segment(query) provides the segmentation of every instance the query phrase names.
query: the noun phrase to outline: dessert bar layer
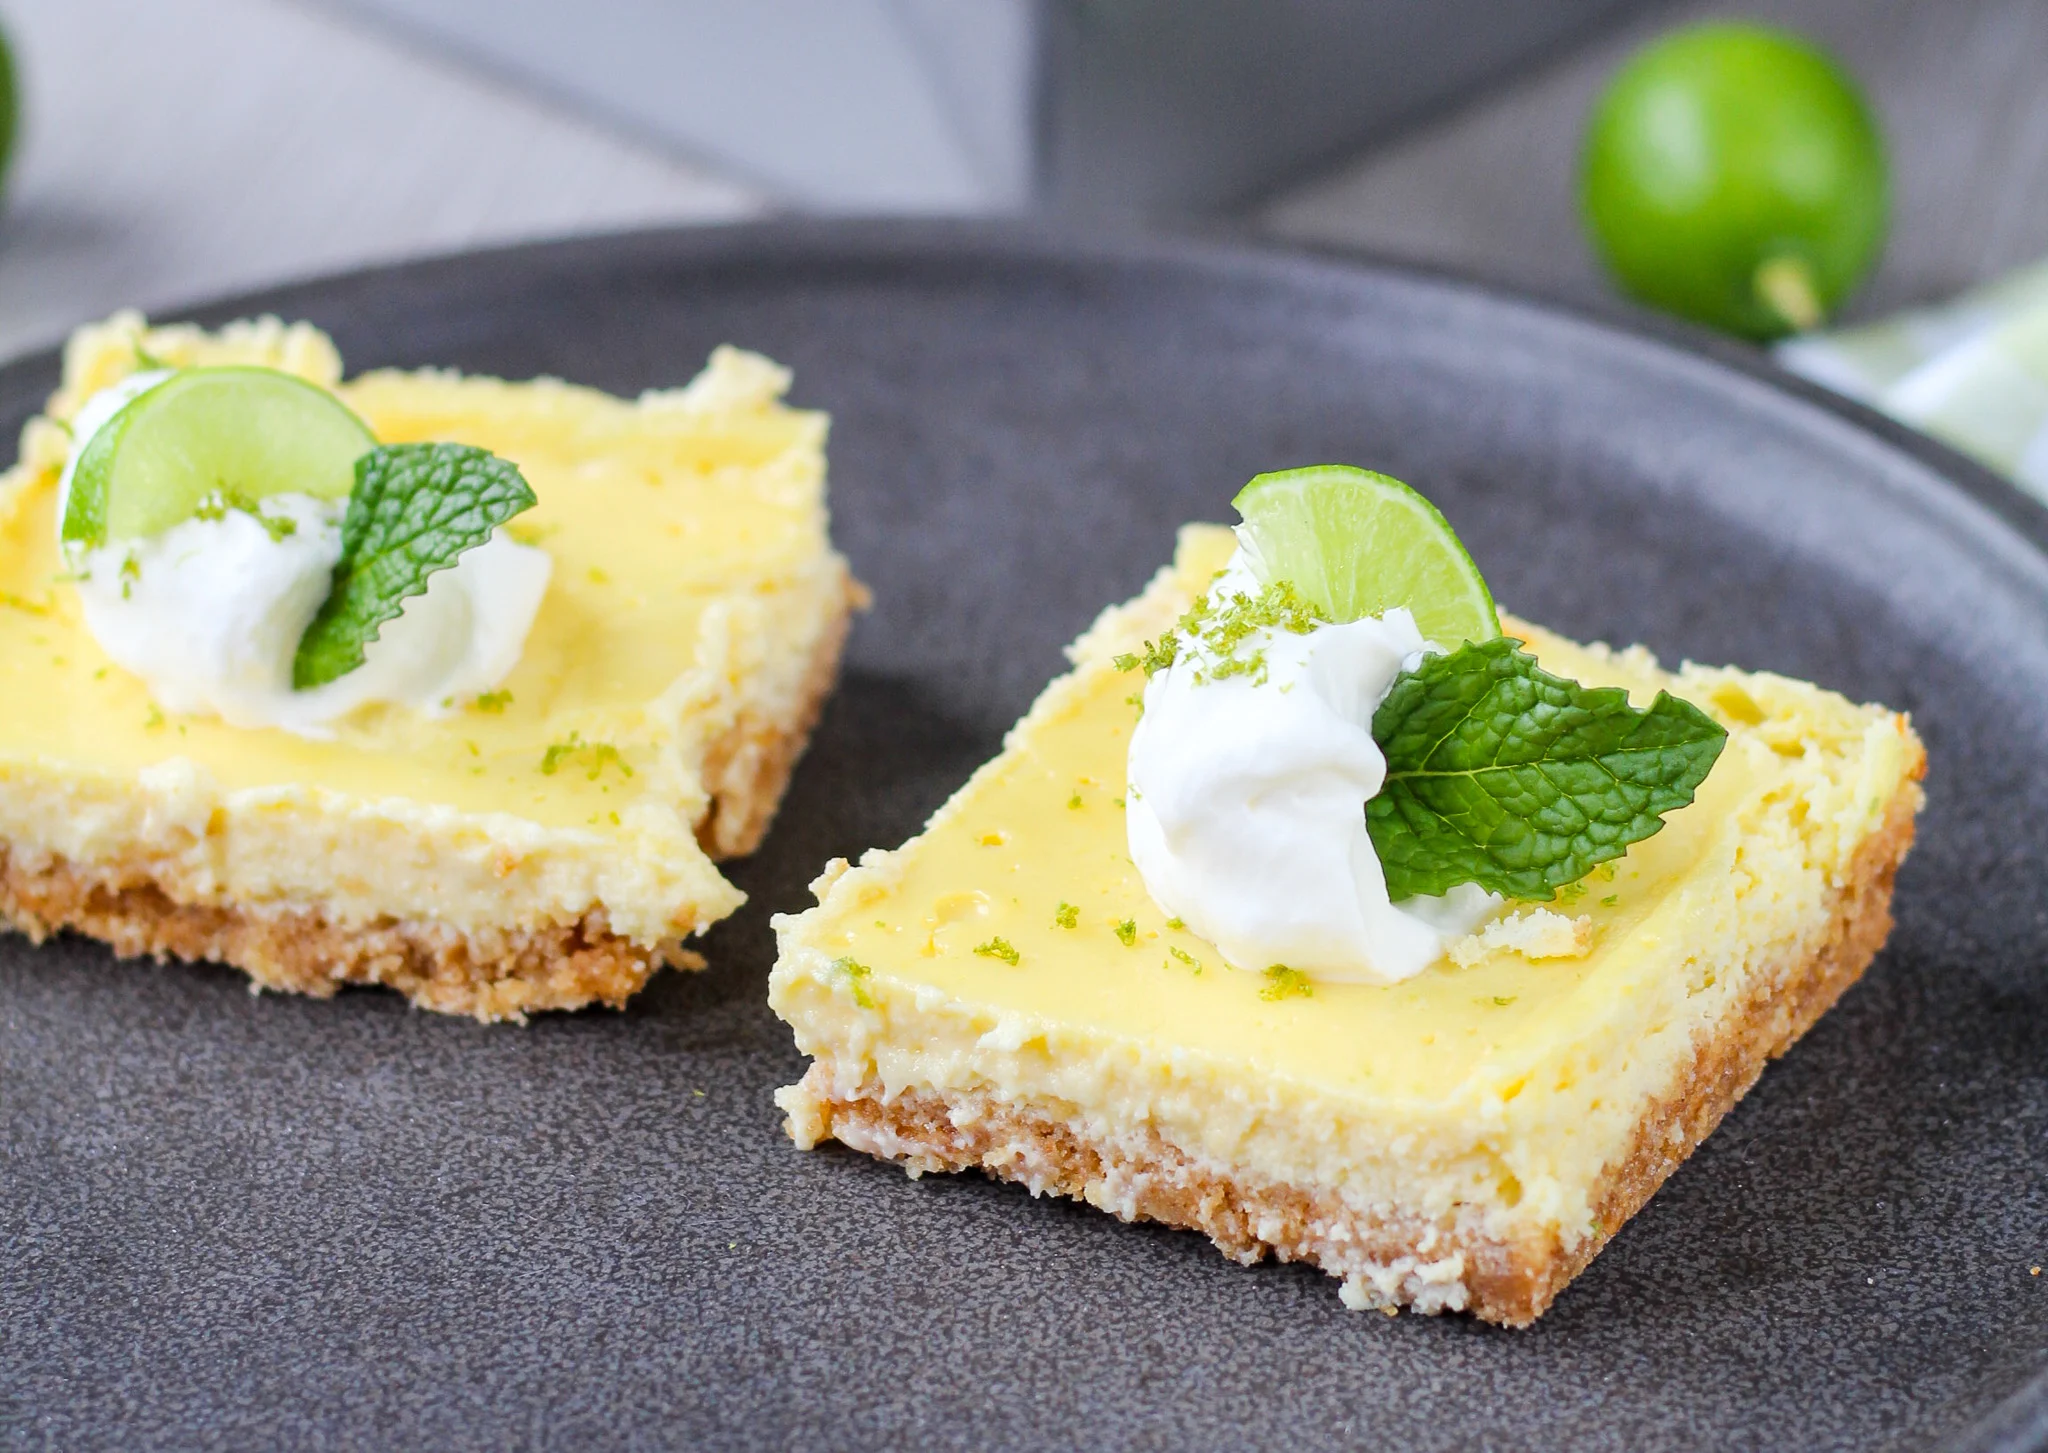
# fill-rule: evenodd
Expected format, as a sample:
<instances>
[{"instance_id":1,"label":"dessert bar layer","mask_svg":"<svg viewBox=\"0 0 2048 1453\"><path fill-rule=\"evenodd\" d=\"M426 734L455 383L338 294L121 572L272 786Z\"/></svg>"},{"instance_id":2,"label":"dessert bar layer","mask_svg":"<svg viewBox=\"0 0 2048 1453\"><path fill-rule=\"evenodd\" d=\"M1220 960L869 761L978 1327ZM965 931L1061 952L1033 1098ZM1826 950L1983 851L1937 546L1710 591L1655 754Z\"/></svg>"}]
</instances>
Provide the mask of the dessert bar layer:
<instances>
[{"instance_id":1,"label":"dessert bar layer","mask_svg":"<svg viewBox=\"0 0 2048 1453\"><path fill-rule=\"evenodd\" d=\"M1113 661L1169 627L1229 557L1228 531L1190 526L1175 561L1137 601L1111 610L1073 647L1074 672L1052 684L993 759L904 847L829 866L812 910L782 919L770 1000L814 1063L779 1099L800 1147L833 1139L920 1172L974 1168L1113 1212L1201 1230L1240 1262L1272 1255L1322 1266L1354 1307L1464 1310L1512 1326L1532 1322L1758 1078L1862 972L1887 936L1893 877L1911 842L1925 756L1905 717L1782 676L1689 666L1667 673L1645 651L1575 645L1523 622L1504 622L1549 668L1583 682L1624 686L1639 706L1664 688L1710 712L1730 731L1726 750L1691 807L1550 905L1512 905L1417 978L1386 987L1239 971L1153 905L1126 853L1121 800L1137 683Z\"/></svg>"}]
</instances>

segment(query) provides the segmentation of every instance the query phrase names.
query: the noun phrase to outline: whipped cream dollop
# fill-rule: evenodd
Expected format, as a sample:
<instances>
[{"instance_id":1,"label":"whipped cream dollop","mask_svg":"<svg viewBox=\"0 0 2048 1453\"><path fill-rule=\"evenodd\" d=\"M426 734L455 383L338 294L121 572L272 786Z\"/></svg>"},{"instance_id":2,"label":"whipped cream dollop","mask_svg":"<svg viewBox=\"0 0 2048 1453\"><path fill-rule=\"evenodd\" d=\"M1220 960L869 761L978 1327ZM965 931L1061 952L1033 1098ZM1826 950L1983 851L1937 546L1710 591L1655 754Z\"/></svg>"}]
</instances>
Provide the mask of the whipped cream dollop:
<instances>
[{"instance_id":1,"label":"whipped cream dollop","mask_svg":"<svg viewBox=\"0 0 2048 1453\"><path fill-rule=\"evenodd\" d=\"M517 664L549 583L553 562L545 551L514 542L501 530L429 581L368 647L363 665L325 686L301 692L292 688L292 664L300 639L323 603L342 552L343 503L288 493L264 499L258 516L236 508L185 521L149 539L118 541L70 557L86 626L110 660L144 680L155 701L168 712L216 716L237 728L275 727L313 738L329 735L331 723L371 703L388 703L436 716L499 685ZM75 417L72 463L123 404L166 375L136 374L88 401ZM70 485L71 463L60 483L60 521Z\"/></svg>"},{"instance_id":2,"label":"whipped cream dollop","mask_svg":"<svg viewBox=\"0 0 2048 1453\"><path fill-rule=\"evenodd\" d=\"M1319 626L1305 634L1265 626L1237 644L1231 654L1243 660L1263 652L1263 670L1217 677L1215 652L1200 639L1184 639L1174 664L1151 675L1128 757L1127 830L1131 857L1158 905L1215 946L1233 967L1259 972L1279 963L1322 979L1390 983L1417 975L1502 906L1504 900L1474 885L1392 903L1363 811L1383 785L1387 763L1371 734L1372 717L1397 677L1431 650L1408 611L1395 608L1381 618ZM1256 598L1262 589L1240 553L1209 587L1209 601L1220 611L1236 596Z\"/></svg>"}]
</instances>

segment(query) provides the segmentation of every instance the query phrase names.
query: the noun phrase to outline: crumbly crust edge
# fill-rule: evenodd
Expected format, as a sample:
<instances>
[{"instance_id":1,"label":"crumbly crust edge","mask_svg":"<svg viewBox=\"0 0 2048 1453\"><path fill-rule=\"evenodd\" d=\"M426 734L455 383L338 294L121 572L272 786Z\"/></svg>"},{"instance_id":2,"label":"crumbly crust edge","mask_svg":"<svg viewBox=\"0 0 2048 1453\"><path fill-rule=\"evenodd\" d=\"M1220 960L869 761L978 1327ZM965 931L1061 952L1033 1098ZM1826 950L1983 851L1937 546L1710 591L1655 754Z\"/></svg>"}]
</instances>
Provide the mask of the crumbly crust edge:
<instances>
[{"instance_id":1,"label":"crumbly crust edge","mask_svg":"<svg viewBox=\"0 0 2048 1453\"><path fill-rule=\"evenodd\" d=\"M219 962L243 971L255 987L329 998L345 985L382 985L403 992L417 1007L486 1021L523 1020L530 1011L581 1008L597 1001L619 1008L664 961L697 968L703 961L674 944L651 950L612 933L601 910L574 923L535 929L465 932L431 921L389 919L369 924L336 924L315 910L197 905L175 901L150 877L124 875L120 868L83 867L57 858L31 870L0 849L0 918L38 943L56 932L70 930L109 944L117 957Z\"/></svg>"},{"instance_id":2,"label":"crumbly crust edge","mask_svg":"<svg viewBox=\"0 0 2048 1453\"><path fill-rule=\"evenodd\" d=\"M1247 1265L1267 1256L1305 1261L1343 1279L1342 1299L1354 1309L1464 1311L1505 1326L1528 1327L1749 1090L1769 1060L1783 1055L1862 974L1890 934L1893 880L1913 841L1920 790L1910 782L1891 804L1883 824L1860 848L1842 885L1831 892L1829 926L1817 952L1759 971L1751 994L1695 1043L1693 1055L1639 1120L1629 1150L1604 1173L1594 1195L1596 1233L1569 1243L1557 1232L1509 1240L1487 1233L1476 1211L1447 1222L1363 1213L1329 1189L1262 1182L1188 1156L1151 1130L1091 1142L1055 1112L977 1092L909 1090L888 1098L876 1084L841 1093L822 1063L777 1099L792 1117L787 1129L803 1145L830 1137L918 1173L977 1169L1033 1190L1079 1198L1130 1221L1149 1220L1204 1232L1229 1257Z\"/></svg>"},{"instance_id":3,"label":"crumbly crust edge","mask_svg":"<svg viewBox=\"0 0 2048 1453\"><path fill-rule=\"evenodd\" d=\"M194 904L168 893L147 858L90 865L52 856L31 869L0 844L0 920L37 942L66 929L107 943L118 957L221 962L249 974L255 987L329 998L344 985L383 985L405 994L417 1008L491 1021L523 1021L532 1012L623 1005L661 967L704 968L704 960L675 941L649 946L613 933L601 906L572 922L533 928L492 928L466 932L436 921L388 918L369 923L332 921L316 907ZM852 611L865 601L865 591L848 575L841 605L816 638L792 711L777 718L747 712L707 754L706 784L714 801L696 835L714 860L751 853L764 836L836 678Z\"/></svg>"}]
</instances>

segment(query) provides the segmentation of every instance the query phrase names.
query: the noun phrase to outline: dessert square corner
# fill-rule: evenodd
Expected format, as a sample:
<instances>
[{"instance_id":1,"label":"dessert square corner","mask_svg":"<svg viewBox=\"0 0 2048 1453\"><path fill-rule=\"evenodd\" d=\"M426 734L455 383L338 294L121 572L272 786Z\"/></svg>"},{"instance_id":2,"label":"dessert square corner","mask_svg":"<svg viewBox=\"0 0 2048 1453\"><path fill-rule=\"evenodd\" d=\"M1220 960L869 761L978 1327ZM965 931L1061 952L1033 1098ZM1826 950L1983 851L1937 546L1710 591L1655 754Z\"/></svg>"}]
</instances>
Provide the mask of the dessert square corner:
<instances>
[{"instance_id":1,"label":"dessert square corner","mask_svg":"<svg viewBox=\"0 0 2048 1453\"><path fill-rule=\"evenodd\" d=\"M80 330L66 346L62 386L23 431L20 460L0 481L0 820L0 920L36 939L67 929L107 942L119 954L224 962L247 972L256 986L327 996L346 983L387 984L426 1008L491 1020L627 1000L660 965L701 966L683 944L743 901L715 861L752 851L769 825L835 673L858 587L830 542L825 497L826 416L785 405L789 373L762 357L722 347L690 385L626 400L549 378L517 383L441 370L377 371L345 381L334 345L312 326L264 317L210 332L187 326L151 327L132 312ZM89 396L144 365L254 364L282 369L336 392L384 443L442 440L482 446L519 464L540 503L507 528L551 554L554 574L519 663L501 690L435 714L375 708L342 721L326 742L163 713L139 680L108 663L84 624L55 547L55 489L71 445L65 422Z\"/></svg>"},{"instance_id":2,"label":"dessert square corner","mask_svg":"<svg viewBox=\"0 0 2048 1453\"><path fill-rule=\"evenodd\" d=\"M1233 1260L1304 1260L1340 1279L1347 1306L1469 1312L1495 1323L1528 1326L1787 1048L1856 980L1889 934L1892 880L1912 841L1925 756L1906 718L1785 677L1688 665L1667 673L1644 651L1576 645L1520 621L1504 622L1549 668L1589 684L1623 685L1640 706L1662 687L1715 715L1730 741L1694 804L1556 904L1514 911L1465 940L1418 978L1390 986L1290 982L1237 971L1153 904L1126 853L1121 805L1134 687L1110 660L1171 625L1229 557L1228 531L1188 526L1175 560L1135 601L1111 609L1069 650L1075 669L1050 685L993 758L903 847L828 866L811 910L782 918L769 998L812 1065L776 1098L800 1148L832 1139L921 1173L972 1168L1114 1213L1204 1231Z\"/></svg>"}]
</instances>

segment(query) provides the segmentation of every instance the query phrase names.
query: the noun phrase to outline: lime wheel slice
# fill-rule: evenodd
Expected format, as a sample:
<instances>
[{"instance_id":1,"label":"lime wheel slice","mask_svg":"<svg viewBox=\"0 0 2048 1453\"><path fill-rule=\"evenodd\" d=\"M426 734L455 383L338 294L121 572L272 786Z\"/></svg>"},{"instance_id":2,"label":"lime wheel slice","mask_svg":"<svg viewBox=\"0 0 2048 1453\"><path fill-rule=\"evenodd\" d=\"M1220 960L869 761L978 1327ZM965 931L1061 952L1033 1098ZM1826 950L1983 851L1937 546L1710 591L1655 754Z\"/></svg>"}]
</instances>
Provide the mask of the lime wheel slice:
<instances>
[{"instance_id":1,"label":"lime wheel slice","mask_svg":"<svg viewBox=\"0 0 2048 1453\"><path fill-rule=\"evenodd\" d=\"M1393 607L1411 611L1423 636L1446 650L1501 634L1494 602L1481 574L1443 515L1421 494L1390 476L1350 466L1322 465L1264 474L1253 479L1233 500L1244 521L1239 533L1251 569L1264 585L1284 580L1337 622L1380 616Z\"/></svg>"},{"instance_id":2,"label":"lime wheel slice","mask_svg":"<svg viewBox=\"0 0 2048 1453\"><path fill-rule=\"evenodd\" d=\"M90 549L112 540L149 538L190 519L210 497L251 510L272 495L297 494L332 500L345 499L354 487L355 461L377 445L368 427L332 394L295 376L267 368L235 366L183 369L131 400L88 440L74 472L60 535L67 546Z\"/></svg>"}]
</instances>

